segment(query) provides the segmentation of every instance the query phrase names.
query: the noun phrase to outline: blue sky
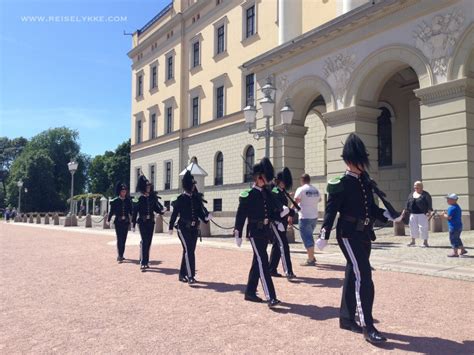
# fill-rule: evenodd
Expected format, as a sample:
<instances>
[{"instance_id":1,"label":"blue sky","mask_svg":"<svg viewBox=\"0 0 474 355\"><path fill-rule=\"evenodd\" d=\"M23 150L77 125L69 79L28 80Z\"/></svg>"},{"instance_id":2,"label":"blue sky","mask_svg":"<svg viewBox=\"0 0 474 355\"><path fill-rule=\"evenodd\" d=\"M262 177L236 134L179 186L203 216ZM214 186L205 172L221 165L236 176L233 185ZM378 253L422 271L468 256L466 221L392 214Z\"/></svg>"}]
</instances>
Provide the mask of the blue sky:
<instances>
[{"instance_id":1,"label":"blue sky","mask_svg":"<svg viewBox=\"0 0 474 355\"><path fill-rule=\"evenodd\" d=\"M106 150L112 150L130 136L130 118L131 80L130 61L126 53L131 49L131 36L123 36L123 31L132 32L141 27L171 1L164 0L0 0L0 135L12 138L22 136L28 138L50 127L64 126L79 130L81 150L90 155L102 154ZM35 17L35 21L29 16L45 16L45 20ZM66 16L71 16L76 22L67 21ZM118 16L114 19L108 20L108 16ZM104 16L103 20L96 16Z\"/></svg>"}]
</instances>

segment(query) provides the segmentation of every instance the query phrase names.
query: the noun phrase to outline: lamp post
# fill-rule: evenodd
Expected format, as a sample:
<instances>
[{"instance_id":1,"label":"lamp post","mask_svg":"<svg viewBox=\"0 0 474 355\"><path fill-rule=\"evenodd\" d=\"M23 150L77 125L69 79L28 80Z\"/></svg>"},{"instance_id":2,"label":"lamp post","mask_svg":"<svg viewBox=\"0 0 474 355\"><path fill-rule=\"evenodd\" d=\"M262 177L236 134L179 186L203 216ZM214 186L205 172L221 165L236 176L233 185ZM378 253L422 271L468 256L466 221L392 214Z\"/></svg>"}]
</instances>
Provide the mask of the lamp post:
<instances>
[{"instance_id":1,"label":"lamp post","mask_svg":"<svg viewBox=\"0 0 474 355\"><path fill-rule=\"evenodd\" d=\"M18 214L20 214L21 210L21 192L23 185L23 181L20 179L17 183L17 185L19 189L18 207Z\"/></svg>"},{"instance_id":2,"label":"lamp post","mask_svg":"<svg viewBox=\"0 0 474 355\"><path fill-rule=\"evenodd\" d=\"M248 132L257 140L263 137L265 138L265 156L270 157L270 137L283 137L287 132L287 125L291 124L293 118L294 112L290 104L289 99L287 99L284 107L280 110L281 118L283 125L283 132L276 132L270 128L270 119L273 115L275 102L274 101L274 97L276 90L272 83L271 78L269 77L266 84L260 89L264 95L264 97L260 102L263 116L265 119L265 129L260 131L256 130L252 130L255 123L257 111L256 107L251 103L242 110L244 111L245 123L248 128Z\"/></svg>"},{"instance_id":3,"label":"lamp post","mask_svg":"<svg viewBox=\"0 0 474 355\"><path fill-rule=\"evenodd\" d=\"M72 215L73 209L73 202L74 184L74 175L77 170L78 166L78 163L73 160L68 163L68 168L71 174L71 189L70 208L70 215Z\"/></svg>"}]
</instances>

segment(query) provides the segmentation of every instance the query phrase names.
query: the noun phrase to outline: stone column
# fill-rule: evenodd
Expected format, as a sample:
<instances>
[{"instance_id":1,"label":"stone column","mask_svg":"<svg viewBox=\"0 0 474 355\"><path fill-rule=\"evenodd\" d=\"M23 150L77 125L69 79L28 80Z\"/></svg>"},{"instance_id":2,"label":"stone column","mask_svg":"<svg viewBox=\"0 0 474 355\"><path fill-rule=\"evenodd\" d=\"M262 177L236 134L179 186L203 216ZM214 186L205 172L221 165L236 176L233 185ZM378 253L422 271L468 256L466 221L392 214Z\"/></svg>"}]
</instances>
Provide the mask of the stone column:
<instances>
[{"instance_id":1,"label":"stone column","mask_svg":"<svg viewBox=\"0 0 474 355\"><path fill-rule=\"evenodd\" d=\"M356 133L364 142L368 150L371 167L370 174L373 179L377 180L378 172L378 148L377 125L377 119L380 114L380 110L373 108L359 105L323 114L324 119L327 121L327 169L328 179L338 175L345 171L346 166L341 157L343 145L347 137L351 133Z\"/></svg>"},{"instance_id":2,"label":"stone column","mask_svg":"<svg viewBox=\"0 0 474 355\"><path fill-rule=\"evenodd\" d=\"M298 36L302 33L302 0L279 0L278 9L279 45L289 41Z\"/></svg>"},{"instance_id":3,"label":"stone column","mask_svg":"<svg viewBox=\"0 0 474 355\"><path fill-rule=\"evenodd\" d=\"M282 167L287 167L291 170L294 181L297 185L298 178L304 172L305 166L305 158L304 145L305 135L307 131L307 127L293 124L288 126L286 135L282 138L273 141L275 146L273 150L274 154L273 163L274 161L275 170L278 171L282 169ZM282 125L275 126L275 131L279 132L283 131Z\"/></svg>"},{"instance_id":4,"label":"stone column","mask_svg":"<svg viewBox=\"0 0 474 355\"><path fill-rule=\"evenodd\" d=\"M463 224L465 231L474 228L474 168L474 78L463 78L421 89L415 90L415 94L420 100L421 136L421 150L422 176L424 187L432 196L434 209L443 210L447 208L445 197L448 193L454 192L458 194L460 198L458 202L463 211Z\"/></svg>"}]
</instances>

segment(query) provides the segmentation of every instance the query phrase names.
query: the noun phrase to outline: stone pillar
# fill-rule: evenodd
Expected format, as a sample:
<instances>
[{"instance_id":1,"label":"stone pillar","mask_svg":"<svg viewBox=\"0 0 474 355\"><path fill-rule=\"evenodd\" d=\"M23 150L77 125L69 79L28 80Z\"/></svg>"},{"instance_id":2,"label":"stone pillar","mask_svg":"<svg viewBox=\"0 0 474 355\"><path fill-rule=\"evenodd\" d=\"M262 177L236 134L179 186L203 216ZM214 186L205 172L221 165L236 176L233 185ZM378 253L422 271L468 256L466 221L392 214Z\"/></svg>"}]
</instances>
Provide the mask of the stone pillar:
<instances>
[{"instance_id":1,"label":"stone pillar","mask_svg":"<svg viewBox=\"0 0 474 355\"><path fill-rule=\"evenodd\" d=\"M282 44L291 40L298 36L302 33L302 0L279 0L278 5L278 16L279 40L278 45Z\"/></svg>"},{"instance_id":2,"label":"stone pillar","mask_svg":"<svg viewBox=\"0 0 474 355\"><path fill-rule=\"evenodd\" d=\"M85 228L92 228L92 219L90 214L88 214L86 215L85 224Z\"/></svg>"},{"instance_id":3,"label":"stone pillar","mask_svg":"<svg viewBox=\"0 0 474 355\"><path fill-rule=\"evenodd\" d=\"M49 214L46 214L45 217L44 223L45 225L49 225L50 224L49 219Z\"/></svg>"},{"instance_id":4,"label":"stone pillar","mask_svg":"<svg viewBox=\"0 0 474 355\"><path fill-rule=\"evenodd\" d=\"M107 222L108 217L108 213L105 213L103 223L103 229L110 229L110 225Z\"/></svg>"},{"instance_id":5,"label":"stone pillar","mask_svg":"<svg viewBox=\"0 0 474 355\"><path fill-rule=\"evenodd\" d=\"M87 197L85 201L86 201L86 215L90 214L89 213L89 197Z\"/></svg>"},{"instance_id":6,"label":"stone pillar","mask_svg":"<svg viewBox=\"0 0 474 355\"><path fill-rule=\"evenodd\" d=\"M57 213L56 212L53 216L54 225L59 225L59 217Z\"/></svg>"},{"instance_id":7,"label":"stone pillar","mask_svg":"<svg viewBox=\"0 0 474 355\"><path fill-rule=\"evenodd\" d=\"M33 213L30 213L29 217L29 221L27 222L31 223L34 223L33 218Z\"/></svg>"},{"instance_id":8,"label":"stone pillar","mask_svg":"<svg viewBox=\"0 0 474 355\"><path fill-rule=\"evenodd\" d=\"M41 224L41 215L38 213L36 217L36 224Z\"/></svg>"},{"instance_id":9,"label":"stone pillar","mask_svg":"<svg viewBox=\"0 0 474 355\"><path fill-rule=\"evenodd\" d=\"M71 217L71 226L78 226L77 216L74 213Z\"/></svg>"},{"instance_id":10,"label":"stone pillar","mask_svg":"<svg viewBox=\"0 0 474 355\"><path fill-rule=\"evenodd\" d=\"M103 197L101 197L100 202L100 214L103 215L107 213L107 198Z\"/></svg>"},{"instance_id":11,"label":"stone pillar","mask_svg":"<svg viewBox=\"0 0 474 355\"><path fill-rule=\"evenodd\" d=\"M370 174L373 179L377 181L378 171L378 152L377 119L382 111L370 107L362 106L359 105L323 114L327 122L327 169L328 179L338 175L345 171L346 166L341 157L343 145L347 137L351 133L356 133L364 142L368 151L371 166L370 170Z\"/></svg>"},{"instance_id":12,"label":"stone pillar","mask_svg":"<svg viewBox=\"0 0 474 355\"><path fill-rule=\"evenodd\" d=\"M93 198L92 201L92 213L90 214L95 215L95 208L96 202L96 198Z\"/></svg>"},{"instance_id":13,"label":"stone pillar","mask_svg":"<svg viewBox=\"0 0 474 355\"><path fill-rule=\"evenodd\" d=\"M71 215L67 215L64 221L64 227L70 227L71 225Z\"/></svg>"},{"instance_id":14,"label":"stone pillar","mask_svg":"<svg viewBox=\"0 0 474 355\"><path fill-rule=\"evenodd\" d=\"M273 149L275 170L278 171L284 167L288 167L291 170L294 181L297 184L299 178L305 169L305 156L304 145L305 135L307 131L307 127L293 124L287 127L287 132L285 136L276 142L274 140L275 149ZM275 131L282 131L281 124L275 128Z\"/></svg>"},{"instance_id":15,"label":"stone pillar","mask_svg":"<svg viewBox=\"0 0 474 355\"><path fill-rule=\"evenodd\" d=\"M420 100L421 138L421 150L422 176L425 190L431 194L433 199L433 208L439 210L445 210L447 206L445 196L449 193L457 193L460 198L458 202L463 211L463 225L465 230L474 229L474 178L473 180L474 170L474 78L463 78L421 89L415 90L415 94Z\"/></svg>"},{"instance_id":16,"label":"stone pillar","mask_svg":"<svg viewBox=\"0 0 474 355\"><path fill-rule=\"evenodd\" d=\"M162 216L158 214L156 217L155 226L155 233L163 233L163 220Z\"/></svg>"},{"instance_id":17,"label":"stone pillar","mask_svg":"<svg viewBox=\"0 0 474 355\"><path fill-rule=\"evenodd\" d=\"M289 243L294 243L295 241L295 234L294 229L293 227L289 225L287 229L287 234L286 232L287 239Z\"/></svg>"},{"instance_id":18,"label":"stone pillar","mask_svg":"<svg viewBox=\"0 0 474 355\"><path fill-rule=\"evenodd\" d=\"M24 223L27 223L27 214L23 214L22 217Z\"/></svg>"},{"instance_id":19,"label":"stone pillar","mask_svg":"<svg viewBox=\"0 0 474 355\"><path fill-rule=\"evenodd\" d=\"M393 224L394 236L405 236L405 224L402 222L394 222Z\"/></svg>"},{"instance_id":20,"label":"stone pillar","mask_svg":"<svg viewBox=\"0 0 474 355\"><path fill-rule=\"evenodd\" d=\"M211 222L207 223L201 223L199 227L200 228L201 236L202 237L210 237L211 235L211 226L210 228Z\"/></svg>"}]
</instances>

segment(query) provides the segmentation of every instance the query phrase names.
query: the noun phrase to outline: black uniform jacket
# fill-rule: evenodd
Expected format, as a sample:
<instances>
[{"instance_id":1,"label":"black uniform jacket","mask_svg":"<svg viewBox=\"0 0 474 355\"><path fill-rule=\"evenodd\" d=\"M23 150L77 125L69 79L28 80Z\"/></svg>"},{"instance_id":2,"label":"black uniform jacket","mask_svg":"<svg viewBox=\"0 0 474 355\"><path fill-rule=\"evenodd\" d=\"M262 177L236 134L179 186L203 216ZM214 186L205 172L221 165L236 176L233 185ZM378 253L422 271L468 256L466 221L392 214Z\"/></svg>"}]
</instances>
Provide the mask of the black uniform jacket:
<instances>
[{"instance_id":1,"label":"black uniform jacket","mask_svg":"<svg viewBox=\"0 0 474 355\"><path fill-rule=\"evenodd\" d=\"M274 195L274 197L278 202L280 204L288 207L289 203L289 200L287 196L283 190L278 187L274 187L272 191ZM279 218L279 220L284 226L286 230L288 223L288 217L294 217L296 213L294 209L293 208L289 210L289 214L281 218Z\"/></svg>"},{"instance_id":2,"label":"black uniform jacket","mask_svg":"<svg viewBox=\"0 0 474 355\"><path fill-rule=\"evenodd\" d=\"M325 231L324 238L329 239L330 232L338 211L340 214L336 229L336 236L339 238L359 238L367 240L375 240L375 234L373 230L373 224L375 220L379 220L385 223L387 219L383 214L385 210L378 207L375 202L371 185L369 181L354 173L347 171L343 176L330 180L328 186L328 194L329 194L322 227Z\"/></svg>"},{"instance_id":3,"label":"black uniform jacket","mask_svg":"<svg viewBox=\"0 0 474 355\"><path fill-rule=\"evenodd\" d=\"M266 188L260 188L255 185L252 189L244 190L240 195L238 208L234 228L239 232L239 236L242 237L242 232L246 219L248 219L247 232L247 236L258 238L271 238L272 234L270 228L270 222L279 220L279 212L282 210L278 208L277 200L272 196L272 192Z\"/></svg>"},{"instance_id":4,"label":"black uniform jacket","mask_svg":"<svg viewBox=\"0 0 474 355\"><path fill-rule=\"evenodd\" d=\"M206 209L203 204L202 198L193 193L194 194L189 194L185 192L180 195L172 202L173 210L170 220L169 225L169 230L172 230L175 225L177 219L179 214L178 228L183 229L194 229L198 227L201 219L204 223L208 223L208 213Z\"/></svg>"},{"instance_id":5,"label":"black uniform jacket","mask_svg":"<svg viewBox=\"0 0 474 355\"><path fill-rule=\"evenodd\" d=\"M133 227L135 227L136 223L154 223L155 219L155 215L154 212L161 214L164 214L164 209L160 202L155 194L151 194L147 196L143 195L139 197L134 206L132 219Z\"/></svg>"},{"instance_id":6,"label":"black uniform jacket","mask_svg":"<svg viewBox=\"0 0 474 355\"><path fill-rule=\"evenodd\" d=\"M133 211L132 201L130 197L127 197L123 199L119 197L115 197L111 202L110 207L110 212L108 216L108 221L109 223L113 215L117 216L115 217L115 223L130 223L130 216L132 215Z\"/></svg>"}]
</instances>

